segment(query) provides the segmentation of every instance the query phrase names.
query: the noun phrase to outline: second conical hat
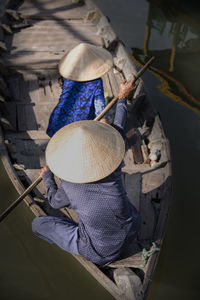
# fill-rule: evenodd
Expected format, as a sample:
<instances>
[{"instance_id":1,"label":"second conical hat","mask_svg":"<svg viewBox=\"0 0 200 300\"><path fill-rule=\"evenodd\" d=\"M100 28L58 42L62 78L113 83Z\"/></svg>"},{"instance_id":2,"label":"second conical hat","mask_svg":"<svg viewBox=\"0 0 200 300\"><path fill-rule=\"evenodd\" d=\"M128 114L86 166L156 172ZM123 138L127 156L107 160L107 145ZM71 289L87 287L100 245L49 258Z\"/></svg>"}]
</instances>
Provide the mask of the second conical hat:
<instances>
[{"instance_id":1,"label":"second conical hat","mask_svg":"<svg viewBox=\"0 0 200 300\"><path fill-rule=\"evenodd\" d=\"M100 77L108 71L112 67L113 63L112 55L105 49L86 43L81 43L74 48L68 53L64 55L60 61L59 66L59 71L61 75L65 78L77 81L87 81L96 79Z\"/></svg>"},{"instance_id":2,"label":"second conical hat","mask_svg":"<svg viewBox=\"0 0 200 300\"><path fill-rule=\"evenodd\" d=\"M67 181L78 183L85 183L97 181L111 174L119 165L124 157L125 147L123 139L119 132L111 126L97 121L87 120L72 123L62 128L56 132L49 142L46 149L46 162L52 172L58 177Z\"/></svg>"}]
</instances>

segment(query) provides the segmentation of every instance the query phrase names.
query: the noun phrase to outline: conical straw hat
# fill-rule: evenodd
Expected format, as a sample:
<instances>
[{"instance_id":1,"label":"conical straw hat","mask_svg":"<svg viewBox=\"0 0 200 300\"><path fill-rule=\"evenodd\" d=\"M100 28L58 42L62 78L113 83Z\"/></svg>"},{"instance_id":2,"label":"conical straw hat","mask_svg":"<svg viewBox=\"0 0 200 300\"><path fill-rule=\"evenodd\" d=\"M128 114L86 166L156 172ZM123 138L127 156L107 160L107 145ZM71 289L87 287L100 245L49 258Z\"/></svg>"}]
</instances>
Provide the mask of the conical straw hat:
<instances>
[{"instance_id":1,"label":"conical straw hat","mask_svg":"<svg viewBox=\"0 0 200 300\"><path fill-rule=\"evenodd\" d=\"M85 81L97 79L107 72L112 67L113 63L112 55L106 50L102 48L86 43L80 43L79 45L72 49L69 53L64 55L60 61L59 66L59 71L61 75L65 78L77 81Z\"/></svg>"},{"instance_id":2,"label":"conical straw hat","mask_svg":"<svg viewBox=\"0 0 200 300\"><path fill-rule=\"evenodd\" d=\"M90 120L85 120L72 123L62 128L58 131L55 134L50 140L46 149L46 162L52 172L58 177L67 181L78 183L86 183L99 180L109 175L118 167L124 156L125 148L123 139L119 132L110 125L96 121Z\"/></svg>"}]
</instances>

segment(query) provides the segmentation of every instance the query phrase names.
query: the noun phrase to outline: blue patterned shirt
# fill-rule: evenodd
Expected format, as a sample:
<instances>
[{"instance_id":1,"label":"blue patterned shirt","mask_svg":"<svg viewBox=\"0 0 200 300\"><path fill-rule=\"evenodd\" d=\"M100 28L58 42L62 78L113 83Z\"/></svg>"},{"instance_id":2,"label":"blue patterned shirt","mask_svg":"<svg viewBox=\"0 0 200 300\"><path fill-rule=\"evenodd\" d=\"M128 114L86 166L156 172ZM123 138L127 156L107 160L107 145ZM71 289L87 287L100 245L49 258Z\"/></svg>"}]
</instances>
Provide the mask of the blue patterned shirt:
<instances>
[{"instance_id":1,"label":"blue patterned shirt","mask_svg":"<svg viewBox=\"0 0 200 300\"><path fill-rule=\"evenodd\" d=\"M105 102L103 85L101 77L94 80L81 82L65 79L63 85L62 92L59 99L59 102L56 106L51 114L49 121L48 127L46 133L51 137L61 128L66 125L70 123L82 120L91 120L95 118L105 107Z\"/></svg>"}]
</instances>

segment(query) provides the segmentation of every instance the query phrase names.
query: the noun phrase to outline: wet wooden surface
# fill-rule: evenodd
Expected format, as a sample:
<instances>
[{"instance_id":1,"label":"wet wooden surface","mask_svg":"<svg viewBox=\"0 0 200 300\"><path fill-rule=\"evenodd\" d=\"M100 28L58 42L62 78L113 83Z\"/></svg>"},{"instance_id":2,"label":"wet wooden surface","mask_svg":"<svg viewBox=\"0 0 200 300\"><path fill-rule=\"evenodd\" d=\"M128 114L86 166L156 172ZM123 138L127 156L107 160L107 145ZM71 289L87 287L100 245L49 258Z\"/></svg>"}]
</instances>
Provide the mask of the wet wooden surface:
<instances>
[{"instance_id":1,"label":"wet wooden surface","mask_svg":"<svg viewBox=\"0 0 200 300\"><path fill-rule=\"evenodd\" d=\"M43 19L82 19L87 15L88 11L88 9L92 9L91 3L89 1L88 5L83 5L83 4L80 0L80 3L73 3L73 1L69 0L55 0L57 1L41 0L34 1L30 0L26 0L19 8L19 11L22 15L27 16L32 18Z\"/></svg>"},{"instance_id":2,"label":"wet wooden surface","mask_svg":"<svg viewBox=\"0 0 200 300\"><path fill-rule=\"evenodd\" d=\"M7 47L13 54L18 53L24 51L28 52L39 51L46 51L65 52L71 49L81 42L86 42L94 44L100 46L102 45L102 39L95 35L95 28L93 25L76 23L72 22L62 21L46 21L36 21L32 22L30 27L25 28L14 35L8 35L6 39L6 43Z\"/></svg>"}]
</instances>

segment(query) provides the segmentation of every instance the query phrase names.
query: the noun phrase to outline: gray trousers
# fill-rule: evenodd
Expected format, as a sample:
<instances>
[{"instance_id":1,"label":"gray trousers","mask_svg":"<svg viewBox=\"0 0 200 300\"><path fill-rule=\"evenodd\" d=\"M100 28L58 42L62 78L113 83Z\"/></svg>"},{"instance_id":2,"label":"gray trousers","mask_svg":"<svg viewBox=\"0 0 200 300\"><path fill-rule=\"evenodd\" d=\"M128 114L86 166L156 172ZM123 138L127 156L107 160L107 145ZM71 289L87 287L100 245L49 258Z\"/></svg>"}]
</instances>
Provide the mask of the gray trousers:
<instances>
[{"instance_id":1,"label":"gray trousers","mask_svg":"<svg viewBox=\"0 0 200 300\"><path fill-rule=\"evenodd\" d=\"M66 251L72 254L79 254L77 243L78 239L78 225L74 221L67 218L59 218L51 216L39 216L34 219L32 223L32 231L39 237L43 239L51 244L56 244L61 248Z\"/></svg>"}]
</instances>

